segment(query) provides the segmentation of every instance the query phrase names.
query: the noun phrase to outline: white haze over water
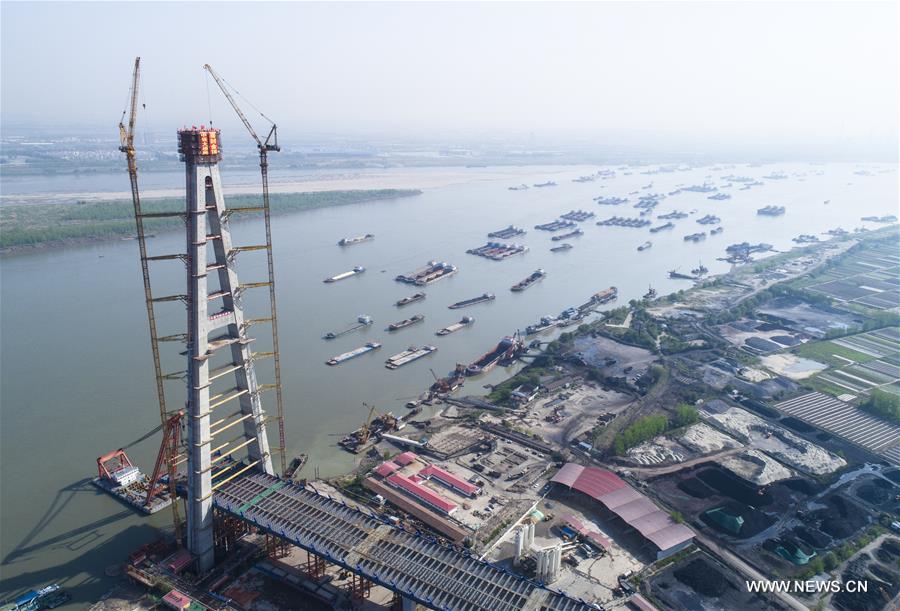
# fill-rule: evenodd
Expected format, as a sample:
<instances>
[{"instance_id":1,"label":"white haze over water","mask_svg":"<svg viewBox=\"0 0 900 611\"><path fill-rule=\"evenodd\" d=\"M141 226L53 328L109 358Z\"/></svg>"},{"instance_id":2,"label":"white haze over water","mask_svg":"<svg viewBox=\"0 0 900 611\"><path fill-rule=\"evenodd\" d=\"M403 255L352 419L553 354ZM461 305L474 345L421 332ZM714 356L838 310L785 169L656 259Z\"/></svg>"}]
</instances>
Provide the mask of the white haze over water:
<instances>
[{"instance_id":1,"label":"white haze over water","mask_svg":"<svg viewBox=\"0 0 900 611\"><path fill-rule=\"evenodd\" d=\"M125 104L133 56L143 57L143 128L164 131L209 118L207 87L216 123L231 129L235 119L200 67L207 61L292 135L330 134L443 140L530 137L537 141L643 145L672 152L692 150L828 156L857 159L896 160L898 136L898 15L897 2L351 3L46 3L2 2L2 121L7 125L106 127L117 120Z\"/></svg>"}]
</instances>

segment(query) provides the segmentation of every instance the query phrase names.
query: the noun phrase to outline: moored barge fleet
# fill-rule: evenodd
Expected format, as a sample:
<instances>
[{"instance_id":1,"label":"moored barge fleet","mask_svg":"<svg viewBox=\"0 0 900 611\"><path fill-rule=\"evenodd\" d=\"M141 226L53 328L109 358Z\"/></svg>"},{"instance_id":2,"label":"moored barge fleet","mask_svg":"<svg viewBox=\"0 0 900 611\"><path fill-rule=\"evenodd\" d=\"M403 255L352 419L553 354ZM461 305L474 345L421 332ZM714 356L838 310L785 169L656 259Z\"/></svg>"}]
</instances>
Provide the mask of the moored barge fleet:
<instances>
[{"instance_id":1,"label":"moored barge fleet","mask_svg":"<svg viewBox=\"0 0 900 611\"><path fill-rule=\"evenodd\" d=\"M572 210L567 213L563 214L560 218L570 221L582 222L594 217L596 215L592 212L581 210Z\"/></svg>"},{"instance_id":2,"label":"moored barge fleet","mask_svg":"<svg viewBox=\"0 0 900 611\"><path fill-rule=\"evenodd\" d=\"M757 210L757 215L768 216L779 216L784 214L786 209L785 206L768 205L764 207Z\"/></svg>"},{"instance_id":3,"label":"moored barge fleet","mask_svg":"<svg viewBox=\"0 0 900 611\"><path fill-rule=\"evenodd\" d=\"M524 229L511 225L507 226L509 227L503 229L494 231L487 234L487 237L501 239L509 239L513 237L524 235L527 233Z\"/></svg>"},{"instance_id":4,"label":"moored barge fleet","mask_svg":"<svg viewBox=\"0 0 900 611\"><path fill-rule=\"evenodd\" d=\"M355 266L352 270L341 273L331 277L325 279L323 282L328 283L333 283L362 273L366 271L364 267L360 266Z\"/></svg>"},{"instance_id":5,"label":"moored barge fleet","mask_svg":"<svg viewBox=\"0 0 900 611\"><path fill-rule=\"evenodd\" d=\"M436 332L436 335L441 336L448 335L473 324L475 320L472 316L465 316L458 322L447 326Z\"/></svg>"},{"instance_id":6,"label":"moored barge fleet","mask_svg":"<svg viewBox=\"0 0 900 611\"><path fill-rule=\"evenodd\" d=\"M458 271L456 266L443 262L429 261L425 266L409 273L396 276L395 280L401 282L418 286L423 286L443 278L449 277Z\"/></svg>"},{"instance_id":7,"label":"moored barge fleet","mask_svg":"<svg viewBox=\"0 0 900 611\"><path fill-rule=\"evenodd\" d=\"M420 348L413 346L404 351L394 355L388 358L385 363L385 367L389 369L396 369L437 351L437 347L428 345Z\"/></svg>"},{"instance_id":8,"label":"moored barge fleet","mask_svg":"<svg viewBox=\"0 0 900 611\"><path fill-rule=\"evenodd\" d=\"M510 290L515 292L519 292L523 291L542 279L546 276L546 272L542 269L538 269L527 277L519 282L512 286Z\"/></svg>"},{"instance_id":9,"label":"moored barge fleet","mask_svg":"<svg viewBox=\"0 0 900 611\"><path fill-rule=\"evenodd\" d=\"M346 361L350 360L367 353L381 348L381 344L375 341L371 341L360 347L333 357L325 363L332 366L338 365Z\"/></svg>"},{"instance_id":10,"label":"moored barge fleet","mask_svg":"<svg viewBox=\"0 0 900 611\"><path fill-rule=\"evenodd\" d=\"M489 372L498 364L503 364L510 363L526 350L524 343L517 333L512 336L507 336L500 340L494 348L483 355L466 367L465 371L465 375L470 376L478 375Z\"/></svg>"},{"instance_id":11,"label":"moored barge fleet","mask_svg":"<svg viewBox=\"0 0 900 611\"><path fill-rule=\"evenodd\" d=\"M491 301L495 299L495 295L491 293L485 293L480 296L460 301L448 306L449 309L459 309L473 305Z\"/></svg>"},{"instance_id":12,"label":"moored barge fleet","mask_svg":"<svg viewBox=\"0 0 900 611\"><path fill-rule=\"evenodd\" d=\"M493 260L501 260L517 254L523 254L529 250L526 246L517 244L509 244L497 242L489 242L484 245L479 247L467 250L467 254L479 256Z\"/></svg>"},{"instance_id":13,"label":"moored barge fleet","mask_svg":"<svg viewBox=\"0 0 900 611\"><path fill-rule=\"evenodd\" d=\"M554 221L547 223L535 225L535 229L551 232L559 231L565 229L578 227L575 222L562 220L554 220Z\"/></svg>"}]
</instances>

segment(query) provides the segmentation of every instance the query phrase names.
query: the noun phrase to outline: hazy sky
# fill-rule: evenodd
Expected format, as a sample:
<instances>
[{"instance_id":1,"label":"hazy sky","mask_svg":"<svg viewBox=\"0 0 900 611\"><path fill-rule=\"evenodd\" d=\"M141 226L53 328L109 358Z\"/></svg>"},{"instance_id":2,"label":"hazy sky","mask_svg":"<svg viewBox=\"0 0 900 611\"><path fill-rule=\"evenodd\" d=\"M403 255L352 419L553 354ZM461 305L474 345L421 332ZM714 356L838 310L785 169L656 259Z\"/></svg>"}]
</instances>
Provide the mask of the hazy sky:
<instances>
[{"instance_id":1,"label":"hazy sky","mask_svg":"<svg viewBox=\"0 0 900 611\"><path fill-rule=\"evenodd\" d=\"M512 131L592 137L611 133L676 142L750 142L896 151L898 128L898 15L897 2L851 2L463 3L80 3L2 2L2 120L100 125L116 123L124 106L134 55L142 55L145 112L142 123L160 131L208 119L207 81L201 67L207 61L289 133L397 133L402 135L499 134ZM212 117L222 124L231 118L218 91L212 89Z\"/></svg>"}]
</instances>

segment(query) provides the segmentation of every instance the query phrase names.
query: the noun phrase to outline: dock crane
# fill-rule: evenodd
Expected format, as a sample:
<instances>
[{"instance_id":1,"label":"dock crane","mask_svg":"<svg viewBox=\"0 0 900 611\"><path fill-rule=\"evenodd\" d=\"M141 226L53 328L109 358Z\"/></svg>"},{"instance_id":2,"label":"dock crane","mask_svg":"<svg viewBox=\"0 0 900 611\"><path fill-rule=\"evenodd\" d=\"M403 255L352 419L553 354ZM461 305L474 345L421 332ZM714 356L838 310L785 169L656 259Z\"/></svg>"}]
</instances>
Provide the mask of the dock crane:
<instances>
[{"instance_id":1,"label":"dock crane","mask_svg":"<svg viewBox=\"0 0 900 611\"><path fill-rule=\"evenodd\" d=\"M367 442L371 435L371 425L375 409L374 405L370 406L364 402L363 407L370 407L366 420L363 425L359 430L358 445L362 445Z\"/></svg>"},{"instance_id":2,"label":"dock crane","mask_svg":"<svg viewBox=\"0 0 900 611\"><path fill-rule=\"evenodd\" d=\"M143 220L146 215L142 211L140 198L134 137L137 117L140 80L140 57L135 57L130 93L130 107L124 110L119 123L120 151L125 153L131 189L139 248L154 367L161 427L164 431L164 435L146 502L148 505L157 490L157 485L164 462L167 470L169 492L173 501L171 505L175 537L178 544L182 541L180 512L178 508L176 488L176 467L178 459L178 442L180 438L177 425L171 420L176 416L167 412L164 384L165 377L162 372L157 329L151 285ZM127 114L128 121L126 126L125 119Z\"/></svg>"},{"instance_id":3,"label":"dock crane","mask_svg":"<svg viewBox=\"0 0 900 611\"><path fill-rule=\"evenodd\" d=\"M286 475L287 469L285 450L284 418L280 360L280 353L278 339L274 270L271 234L271 221L268 179L268 152L278 152L282 149L278 146L277 125L263 114L259 113L271 126L265 140L261 140L229 91L229 86L208 63L202 66L214 80L241 121L256 143L258 150L261 175L264 222L265 228L270 306L271 310L270 319L272 334L272 352L274 367L276 397L281 473Z\"/></svg>"}]
</instances>

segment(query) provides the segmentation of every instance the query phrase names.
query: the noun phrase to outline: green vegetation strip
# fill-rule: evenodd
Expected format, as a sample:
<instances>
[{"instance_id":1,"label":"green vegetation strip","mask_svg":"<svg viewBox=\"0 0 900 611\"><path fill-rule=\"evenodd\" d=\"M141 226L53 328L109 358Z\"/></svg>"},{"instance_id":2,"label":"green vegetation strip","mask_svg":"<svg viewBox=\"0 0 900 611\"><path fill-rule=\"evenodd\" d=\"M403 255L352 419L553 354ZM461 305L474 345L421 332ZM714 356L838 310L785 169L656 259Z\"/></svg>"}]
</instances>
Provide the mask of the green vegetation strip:
<instances>
[{"instance_id":1,"label":"green vegetation strip","mask_svg":"<svg viewBox=\"0 0 900 611\"><path fill-rule=\"evenodd\" d=\"M270 495L279 489L287 485L286 482L278 481L263 491L252 498L245 504L238 508L237 513L241 514L258 502Z\"/></svg>"},{"instance_id":2,"label":"green vegetation strip","mask_svg":"<svg viewBox=\"0 0 900 611\"><path fill-rule=\"evenodd\" d=\"M136 230L131 200L115 200L104 202L79 202L72 204L37 204L0 207L0 248L6 249L27 246L35 246L81 240L97 240L134 235ZM270 206L274 215L335 206L418 195L422 191L403 189L381 189L377 190L355 190L297 193L279 193L270 195ZM142 200L142 210L145 214L180 211L184 209L184 200L179 198L160 198ZM146 233L162 232L183 227L183 221L178 217L146 219L144 225ZM234 195L226 198L227 207L248 207L261 205L261 197L257 195ZM262 213L245 213L239 218L255 218Z\"/></svg>"}]
</instances>

